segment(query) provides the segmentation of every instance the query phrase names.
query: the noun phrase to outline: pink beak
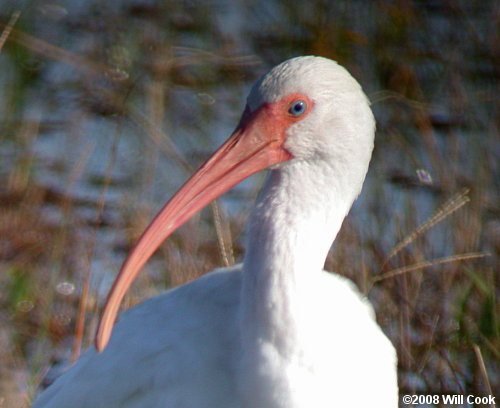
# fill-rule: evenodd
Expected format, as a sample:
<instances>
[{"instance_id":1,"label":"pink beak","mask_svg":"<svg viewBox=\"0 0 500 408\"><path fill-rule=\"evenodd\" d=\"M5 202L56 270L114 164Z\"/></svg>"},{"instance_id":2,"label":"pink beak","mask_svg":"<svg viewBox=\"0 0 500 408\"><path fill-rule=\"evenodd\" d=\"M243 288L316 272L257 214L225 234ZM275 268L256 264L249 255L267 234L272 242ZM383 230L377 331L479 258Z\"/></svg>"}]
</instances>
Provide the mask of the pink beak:
<instances>
[{"instance_id":1,"label":"pink beak","mask_svg":"<svg viewBox=\"0 0 500 408\"><path fill-rule=\"evenodd\" d=\"M237 127L231 136L198 170L179 190L163 208L147 228L125 261L109 293L98 328L95 343L96 348L100 352L105 348L109 341L119 308L125 294L144 265L166 238L196 213L242 180L259 171L281 162L291 159L292 155L283 147L285 140L285 132L288 122L283 120L279 120L272 104L264 104L252 114L246 109Z\"/></svg>"}]
</instances>

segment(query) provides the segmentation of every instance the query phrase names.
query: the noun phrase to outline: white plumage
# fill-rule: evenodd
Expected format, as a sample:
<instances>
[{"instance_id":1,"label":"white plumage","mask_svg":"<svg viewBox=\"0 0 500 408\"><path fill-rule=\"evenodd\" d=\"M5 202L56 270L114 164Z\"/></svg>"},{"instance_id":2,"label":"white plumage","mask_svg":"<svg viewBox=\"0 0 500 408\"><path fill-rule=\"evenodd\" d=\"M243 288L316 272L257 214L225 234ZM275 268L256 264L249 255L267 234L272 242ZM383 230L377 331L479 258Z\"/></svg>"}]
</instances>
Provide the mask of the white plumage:
<instances>
[{"instance_id":1,"label":"white plumage","mask_svg":"<svg viewBox=\"0 0 500 408\"><path fill-rule=\"evenodd\" d=\"M97 346L103 353L92 349L38 398L33 407L208 408L308 408L365 407L394 408L398 406L398 395L395 350L375 322L372 308L347 279L321 271L329 249L365 178L373 146L374 122L367 100L360 87L347 71L334 62L321 57L298 57L280 64L259 80L250 93L243 118L233 135L181 189L159 214L127 259L109 298L98 335ZM266 167L272 167L250 221L247 248L243 264L219 270L143 303L123 313L116 324L109 345L105 348L119 302L138 271L161 242L192 214L242 179Z\"/></svg>"}]
</instances>

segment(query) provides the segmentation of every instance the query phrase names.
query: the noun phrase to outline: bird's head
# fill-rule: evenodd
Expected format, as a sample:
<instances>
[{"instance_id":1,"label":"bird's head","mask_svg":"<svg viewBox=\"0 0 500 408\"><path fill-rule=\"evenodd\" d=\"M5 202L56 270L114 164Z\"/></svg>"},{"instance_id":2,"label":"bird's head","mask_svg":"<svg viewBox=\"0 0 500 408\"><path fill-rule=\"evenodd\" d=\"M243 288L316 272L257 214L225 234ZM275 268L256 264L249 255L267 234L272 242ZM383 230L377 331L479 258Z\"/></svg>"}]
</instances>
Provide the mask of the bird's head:
<instances>
[{"instance_id":1,"label":"bird's head","mask_svg":"<svg viewBox=\"0 0 500 408\"><path fill-rule=\"evenodd\" d=\"M278 128L273 131L279 132L279 137L283 142L282 147L296 160L355 160L349 153L365 156L357 161L370 156L373 146L375 122L368 101L359 84L345 69L334 61L321 57L308 56L293 58L282 63L261 77L253 87L247 99L246 115L256 115L263 110L273 118L271 122Z\"/></svg>"}]
</instances>

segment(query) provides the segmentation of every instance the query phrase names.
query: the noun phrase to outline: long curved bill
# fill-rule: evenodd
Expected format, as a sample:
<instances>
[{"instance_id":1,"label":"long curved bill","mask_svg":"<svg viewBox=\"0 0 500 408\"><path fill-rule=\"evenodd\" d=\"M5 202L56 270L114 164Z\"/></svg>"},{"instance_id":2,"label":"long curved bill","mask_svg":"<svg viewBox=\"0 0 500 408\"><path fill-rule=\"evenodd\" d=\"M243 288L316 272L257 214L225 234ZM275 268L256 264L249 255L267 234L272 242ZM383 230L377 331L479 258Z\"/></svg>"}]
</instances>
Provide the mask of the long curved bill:
<instances>
[{"instance_id":1,"label":"long curved bill","mask_svg":"<svg viewBox=\"0 0 500 408\"><path fill-rule=\"evenodd\" d=\"M98 351L102 351L106 346L110 338L112 330L122 299L143 266L165 239L197 212L245 178L263 169L292 158L283 146L285 139L285 128L273 113L272 105L264 105L251 114L247 108L236 129L230 137L197 171L179 190L163 208L149 225L127 257L109 293L97 331L95 345Z\"/></svg>"}]
</instances>

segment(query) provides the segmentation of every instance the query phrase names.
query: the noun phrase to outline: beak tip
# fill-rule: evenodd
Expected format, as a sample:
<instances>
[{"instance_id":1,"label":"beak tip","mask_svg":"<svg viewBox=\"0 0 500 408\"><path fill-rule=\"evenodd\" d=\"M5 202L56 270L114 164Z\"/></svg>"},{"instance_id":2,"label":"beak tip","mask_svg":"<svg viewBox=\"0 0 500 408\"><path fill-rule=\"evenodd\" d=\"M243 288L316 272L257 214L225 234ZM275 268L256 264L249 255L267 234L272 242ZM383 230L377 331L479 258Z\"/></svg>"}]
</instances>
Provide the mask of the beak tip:
<instances>
[{"instance_id":1,"label":"beak tip","mask_svg":"<svg viewBox=\"0 0 500 408\"><path fill-rule=\"evenodd\" d=\"M101 321L101 323L98 327L97 332L95 338L94 346L98 353L100 353L104 351L108 344L110 339L111 331L108 326L103 322L105 321Z\"/></svg>"}]
</instances>

